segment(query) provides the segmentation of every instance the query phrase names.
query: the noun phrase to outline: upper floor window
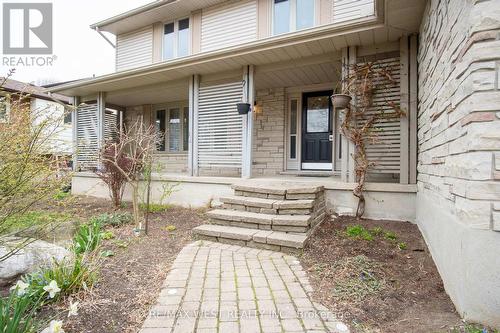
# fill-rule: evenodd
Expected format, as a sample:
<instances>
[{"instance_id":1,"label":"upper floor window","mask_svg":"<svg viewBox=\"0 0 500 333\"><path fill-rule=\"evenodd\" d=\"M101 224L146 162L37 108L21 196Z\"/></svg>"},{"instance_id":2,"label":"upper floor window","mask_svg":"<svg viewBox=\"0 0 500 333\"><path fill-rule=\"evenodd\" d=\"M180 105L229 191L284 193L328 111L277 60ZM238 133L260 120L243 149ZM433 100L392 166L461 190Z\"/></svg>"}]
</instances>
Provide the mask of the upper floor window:
<instances>
[{"instance_id":1,"label":"upper floor window","mask_svg":"<svg viewBox=\"0 0 500 333\"><path fill-rule=\"evenodd\" d=\"M308 28L314 26L314 4L315 0L274 0L273 15L273 34L276 35L286 33L292 31Z\"/></svg>"},{"instance_id":2,"label":"upper floor window","mask_svg":"<svg viewBox=\"0 0 500 333\"><path fill-rule=\"evenodd\" d=\"M189 53L189 43L190 39L189 18L178 20L164 25L163 53L163 59L168 60L180 57L187 56Z\"/></svg>"}]
</instances>

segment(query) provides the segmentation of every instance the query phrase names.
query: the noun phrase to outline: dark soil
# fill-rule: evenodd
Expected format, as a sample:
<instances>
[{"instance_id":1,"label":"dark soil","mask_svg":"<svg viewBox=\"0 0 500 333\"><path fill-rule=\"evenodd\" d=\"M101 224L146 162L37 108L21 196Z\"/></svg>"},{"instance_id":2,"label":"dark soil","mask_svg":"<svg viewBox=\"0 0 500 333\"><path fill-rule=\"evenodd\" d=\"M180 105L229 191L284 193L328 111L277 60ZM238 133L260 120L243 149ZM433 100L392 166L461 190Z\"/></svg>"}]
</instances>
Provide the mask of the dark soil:
<instances>
[{"instance_id":1,"label":"dark soil","mask_svg":"<svg viewBox=\"0 0 500 333\"><path fill-rule=\"evenodd\" d=\"M397 333L410 332L448 332L455 328L460 327L462 323L449 297L445 292L442 281L420 233L416 225L404 222L361 220L349 217L338 217L322 224L312 238L312 242L304 254L302 260L308 271L315 291L316 299L340 317L344 316L344 321L350 325L353 332L393 332ZM338 269L338 263L348 261L359 255L365 255L373 265L372 271L367 274L373 274L382 287L362 297L347 297L340 292L333 292L339 289L339 285L345 285L346 277L352 281L365 278L355 268L342 266L342 270ZM396 240L387 239L382 233L373 237L373 241L346 235L346 226L360 225L369 230L378 227L396 234ZM400 249L398 243L406 243L406 249Z\"/></svg>"},{"instance_id":2,"label":"dark soil","mask_svg":"<svg viewBox=\"0 0 500 333\"><path fill-rule=\"evenodd\" d=\"M112 250L114 255L103 259L100 269L98 281L90 292L83 292L75 297L79 305L78 317L63 318L65 332L104 332L108 333L119 332L137 332L141 326L150 308L154 303L159 294L163 281L166 277L171 264L182 247L192 240L191 232L192 228L204 223L202 210L196 210L173 207L164 212L150 214L150 221L148 236L137 237L133 236L133 225L126 225L116 228L107 228L116 236L112 239L103 241L102 251ZM72 211L80 220L114 210L109 201L89 198L70 198L74 201L62 207L66 211ZM59 309L65 309L69 300L65 300L52 308L52 313L57 313ZM175 226L175 231L167 231L166 226Z\"/></svg>"}]
</instances>

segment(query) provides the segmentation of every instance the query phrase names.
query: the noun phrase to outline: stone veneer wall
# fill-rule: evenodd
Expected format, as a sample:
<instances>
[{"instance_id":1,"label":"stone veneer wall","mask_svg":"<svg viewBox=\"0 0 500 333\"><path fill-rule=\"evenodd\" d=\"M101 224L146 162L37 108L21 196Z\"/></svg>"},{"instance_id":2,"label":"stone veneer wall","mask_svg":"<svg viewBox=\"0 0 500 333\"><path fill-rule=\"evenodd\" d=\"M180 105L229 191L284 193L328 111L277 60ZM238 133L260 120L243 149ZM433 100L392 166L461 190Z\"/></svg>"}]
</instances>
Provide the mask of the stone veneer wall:
<instances>
[{"instance_id":1,"label":"stone veneer wall","mask_svg":"<svg viewBox=\"0 0 500 333\"><path fill-rule=\"evenodd\" d=\"M500 327L500 0L430 0L427 6L420 29L419 60L418 170L417 222L424 236L443 279L445 287L459 311L466 319Z\"/></svg>"},{"instance_id":2,"label":"stone veneer wall","mask_svg":"<svg viewBox=\"0 0 500 333\"><path fill-rule=\"evenodd\" d=\"M161 171L168 173L177 173L184 174L188 172L188 156L187 152L185 153L159 153L155 154L154 159L154 163L159 164Z\"/></svg>"},{"instance_id":3,"label":"stone veneer wall","mask_svg":"<svg viewBox=\"0 0 500 333\"><path fill-rule=\"evenodd\" d=\"M284 168L284 147L285 125L285 88L268 89L258 90L256 94L257 103L262 106L262 111L255 116L254 121L253 163L253 176L269 176L278 175Z\"/></svg>"}]
</instances>

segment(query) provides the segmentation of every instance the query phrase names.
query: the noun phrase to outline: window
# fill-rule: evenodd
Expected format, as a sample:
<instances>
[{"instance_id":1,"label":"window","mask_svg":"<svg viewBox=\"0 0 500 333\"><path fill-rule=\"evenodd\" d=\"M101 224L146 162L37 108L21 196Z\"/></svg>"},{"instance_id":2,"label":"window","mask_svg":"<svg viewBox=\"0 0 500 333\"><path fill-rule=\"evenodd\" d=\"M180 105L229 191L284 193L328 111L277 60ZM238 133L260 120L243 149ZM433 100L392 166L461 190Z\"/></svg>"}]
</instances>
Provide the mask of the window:
<instances>
[{"instance_id":1,"label":"window","mask_svg":"<svg viewBox=\"0 0 500 333\"><path fill-rule=\"evenodd\" d=\"M162 134L162 139L158 147L158 151L178 152L187 151L188 149L189 127L189 111L188 107L179 108L178 106L173 108L163 109L156 111L156 128Z\"/></svg>"},{"instance_id":2,"label":"window","mask_svg":"<svg viewBox=\"0 0 500 333\"><path fill-rule=\"evenodd\" d=\"M189 18L178 20L164 25L163 50L163 59L166 60L187 56L189 53L190 36L189 23Z\"/></svg>"},{"instance_id":3,"label":"window","mask_svg":"<svg viewBox=\"0 0 500 333\"><path fill-rule=\"evenodd\" d=\"M315 0L274 0L273 17L273 31L274 35L282 34L288 32L312 27L314 24L314 4Z\"/></svg>"},{"instance_id":4,"label":"window","mask_svg":"<svg viewBox=\"0 0 500 333\"><path fill-rule=\"evenodd\" d=\"M72 120L72 111L69 109L63 108L64 116L63 120L64 124L71 124Z\"/></svg>"},{"instance_id":5,"label":"window","mask_svg":"<svg viewBox=\"0 0 500 333\"><path fill-rule=\"evenodd\" d=\"M6 122L8 119L8 117L10 109L10 105L8 96L0 96L0 122Z\"/></svg>"}]
</instances>

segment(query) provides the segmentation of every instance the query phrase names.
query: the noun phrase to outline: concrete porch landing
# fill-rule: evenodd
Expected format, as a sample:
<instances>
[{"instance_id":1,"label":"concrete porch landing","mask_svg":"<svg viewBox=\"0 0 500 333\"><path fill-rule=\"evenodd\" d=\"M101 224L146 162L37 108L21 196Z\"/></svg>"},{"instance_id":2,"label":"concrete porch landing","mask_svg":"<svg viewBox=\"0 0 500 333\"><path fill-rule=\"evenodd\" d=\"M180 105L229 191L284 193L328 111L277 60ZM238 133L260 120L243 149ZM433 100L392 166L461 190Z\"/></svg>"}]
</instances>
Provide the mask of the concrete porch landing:
<instances>
[{"instance_id":1,"label":"concrete porch landing","mask_svg":"<svg viewBox=\"0 0 500 333\"><path fill-rule=\"evenodd\" d=\"M243 333L254 333L331 332L342 333L349 332L348 328L323 306L314 302L311 298L312 289L305 272L296 258L283 253L204 241L197 241L187 246L178 254L166 279L157 301L144 323L140 333L194 332Z\"/></svg>"}]
</instances>

